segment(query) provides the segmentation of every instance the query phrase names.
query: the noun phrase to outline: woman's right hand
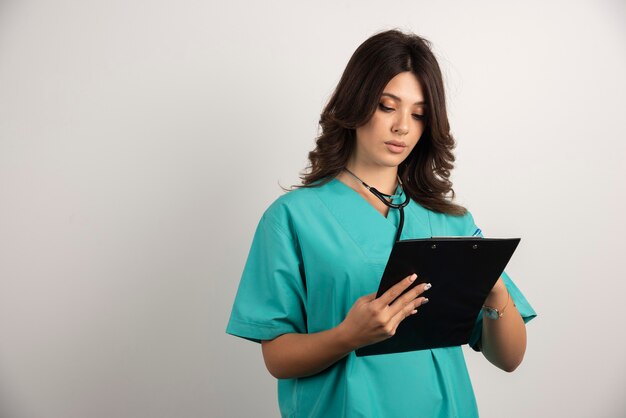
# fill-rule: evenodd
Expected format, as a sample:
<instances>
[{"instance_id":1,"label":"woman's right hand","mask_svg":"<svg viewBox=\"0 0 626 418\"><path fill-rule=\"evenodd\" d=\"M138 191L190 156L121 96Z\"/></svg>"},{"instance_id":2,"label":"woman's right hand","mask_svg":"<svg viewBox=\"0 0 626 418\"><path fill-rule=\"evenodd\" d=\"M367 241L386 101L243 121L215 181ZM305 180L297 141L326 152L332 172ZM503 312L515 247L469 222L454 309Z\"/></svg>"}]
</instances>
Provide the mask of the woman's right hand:
<instances>
[{"instance_id":1,"label":"woman's right hand","mask_svg":"<svg viewBox=\"0 0 626 418\"><path fill-rule=\"evenodd\" d=\"M361 297L354 303L346 317L338 326L324 331L310 333L289 333L281 335L272 340L262 341L263 356L268 369L275 378L282 379L311 376L324 370L356 349L388 338L394 335L399 323L408 316L416 312L416 308L423 304L428 299L418 296L431 286L427 284L420 284L402 294L417 279L414 274L399 282L378 298L375 293Z\"/></svg>"},{"instance_id":2,"label":"woman's right hand","mask_svg":"<svg viewBox=\"0 0 626 418\"><path fill-rule=\"evenodd\" d=\"M429 283L420 284L403 294L402 294L418 277L414 274L405 278L389 289L377 299L375 292L361 297L354 303L343 322L339 326L351 346L355 349L387 339L394 335L400 322L409 316L416 313L418 307L428 302L427 298L418 296L431 287Z\"/></svg>"}]
</instances>

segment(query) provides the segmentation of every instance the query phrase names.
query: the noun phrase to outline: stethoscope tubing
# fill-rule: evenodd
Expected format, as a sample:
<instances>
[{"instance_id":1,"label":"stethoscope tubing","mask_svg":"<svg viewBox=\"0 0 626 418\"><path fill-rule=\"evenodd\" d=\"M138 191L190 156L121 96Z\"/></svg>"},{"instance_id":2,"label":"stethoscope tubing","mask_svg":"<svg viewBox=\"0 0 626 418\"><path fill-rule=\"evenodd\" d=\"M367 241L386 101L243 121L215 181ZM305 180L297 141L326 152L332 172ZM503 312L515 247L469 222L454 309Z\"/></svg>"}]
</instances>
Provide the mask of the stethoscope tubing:
<instances>
[{"instance_id":1,"label":"stethoscope tubing","mask_svg":"<svg viewBox=\"0 0 626 418\"><path fill-rule=\"evenodd\" d=\"M386 200L393 196L382 193L375 188L369 185L362 180L349 170L345 168L346 171L356 179L367 189L383 203L390 208L394 209L398 209L400 217L398 226L395 237L394 242L399 242L402 231L404 222L404 209L408 204L410 200L409 196L404 192L403 186L401 181L398 176L398 181L403 193L405 194L405 200L398 204Z\"/></svg>"}]
</instances>

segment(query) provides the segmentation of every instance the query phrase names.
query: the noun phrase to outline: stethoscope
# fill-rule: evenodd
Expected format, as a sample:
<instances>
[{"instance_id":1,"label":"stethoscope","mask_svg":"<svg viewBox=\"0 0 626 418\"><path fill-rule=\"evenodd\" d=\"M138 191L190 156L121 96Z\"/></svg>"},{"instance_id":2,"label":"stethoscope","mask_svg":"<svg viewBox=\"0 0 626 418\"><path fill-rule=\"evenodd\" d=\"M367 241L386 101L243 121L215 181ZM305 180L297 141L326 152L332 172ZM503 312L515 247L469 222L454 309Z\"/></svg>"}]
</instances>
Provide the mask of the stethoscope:
<instances>
[{"instance_id":1,"label":"stethoscope","mask_svg":"<svg viewBox=\"0 0 626 418\"><path fill-rule=\"evenodd\" d=\"M405 196L405 200L398 204L392 202L393 195L384 194L366 183L349 170L346 168L344 168L346 172L350 174L375 196L388 207L394 209L398 209L400 217L397 231L395 237L394 242L400 241L400 236L402 232L404 220L404 209L408 204L410 200L409 196L404 192L403 185L398 175L398 182L402 192Z\"/></svg>"}]
</instances>

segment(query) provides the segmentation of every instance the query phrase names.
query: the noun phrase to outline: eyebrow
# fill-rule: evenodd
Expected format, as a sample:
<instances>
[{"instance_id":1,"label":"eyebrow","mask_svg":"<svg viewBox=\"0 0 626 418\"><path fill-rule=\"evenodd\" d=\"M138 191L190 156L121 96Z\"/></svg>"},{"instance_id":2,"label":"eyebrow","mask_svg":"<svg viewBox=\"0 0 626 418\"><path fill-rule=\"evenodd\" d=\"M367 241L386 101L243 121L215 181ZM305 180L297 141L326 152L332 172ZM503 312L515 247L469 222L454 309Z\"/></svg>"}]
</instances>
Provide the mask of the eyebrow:
<instances>
[{"instance_id":1,"label":"eyebrow","mask_svg":"<svg viewBox=\"0 0 626 418\"><path fill-rule=\"evenodd\" d=\"M383 91L382 96L386 96L390 97L395 100L399 102L402 102L402 99L394 94L384 92ZM413 103L416 105L423 106L427 105L424 103L426 102L421 101Z\"/></svg>"}]
</instances>

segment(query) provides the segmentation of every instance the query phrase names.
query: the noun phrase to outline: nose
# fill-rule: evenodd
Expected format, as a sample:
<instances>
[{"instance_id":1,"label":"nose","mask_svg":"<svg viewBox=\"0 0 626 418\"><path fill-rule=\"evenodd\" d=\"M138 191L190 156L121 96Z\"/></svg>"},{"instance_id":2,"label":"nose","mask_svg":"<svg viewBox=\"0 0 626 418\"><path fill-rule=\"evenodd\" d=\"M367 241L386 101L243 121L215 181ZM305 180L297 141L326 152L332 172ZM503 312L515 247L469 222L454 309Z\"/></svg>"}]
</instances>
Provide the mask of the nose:
<instances>
[{"instance_id":1,"label":"nose","mask_svg":"<svg viewBox=\"0 0 626 418\"><path fill-rule=\"evenodd\" d=\"M405 115L399 114L401 115L398 115L393 124L392 128L392 132L399 135L405 135L407 134L409 130L407 116Z\"/></svg>"}]
</instances>

